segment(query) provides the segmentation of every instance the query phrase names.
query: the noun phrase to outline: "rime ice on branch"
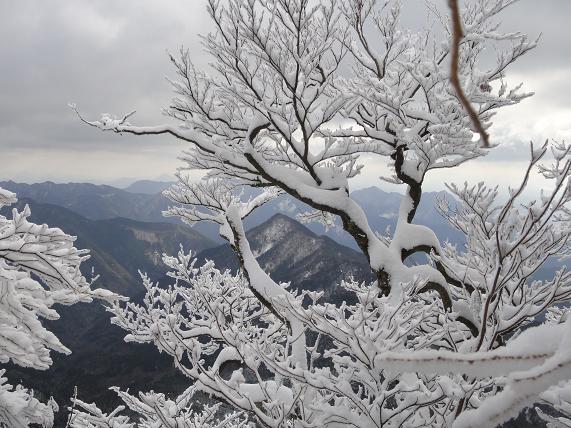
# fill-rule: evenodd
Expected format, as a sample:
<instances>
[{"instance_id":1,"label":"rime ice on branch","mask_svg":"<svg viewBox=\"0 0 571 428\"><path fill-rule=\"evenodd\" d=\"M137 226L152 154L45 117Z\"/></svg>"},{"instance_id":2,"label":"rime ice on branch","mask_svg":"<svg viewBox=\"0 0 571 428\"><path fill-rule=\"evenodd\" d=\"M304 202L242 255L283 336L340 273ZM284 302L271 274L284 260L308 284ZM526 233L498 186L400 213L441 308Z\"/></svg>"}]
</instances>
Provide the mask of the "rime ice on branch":
<instances>
[{"instance_id":1,"label":"rime ice on branch","mask_svg":"<svg viewBox=\"0 0 571 428\"><path fill-rule=\"evenodd\" d=\"M246 419L238 412L231 413L220 419L215 418L221 405L208 405L201 411L192 411L195 390L191 387L173 401L163 395L152 392L148 393L140 393L138 398L117 388L112 388L126 404L130 412L136 413L139 417L139 426L145 427L186 428L249 428ZM128 416L120 415L126 410L125 406L119 406L107 415L94 404L89 404L75 398L72 400L74 412L70 415L68 426L73 427L106 428L133 428L134 424Z\"/></svg>"},{"instance_id":2,"label":"rime ice on branch","mask_svg":"<svg viewBox=\"0 0 571 428\"><path fill-rule=\"evenodd\" d=\"M106 290L92 289L90 284L80 272L80 264L88 258L87 251L76 249L73 245L75 238L65 234L62 230L29 222L30 209L27 205L22 212L12 209L12 219L0 215L0 363L11 363L44 371L51 366L50 350L66 354L71 353L55 335L43 327L41 318L52 320L60 318L53 306L57 304L69 305L79 302L90 302L93 298L111 301L118 297ZM6 370L0 370L0 426L26 427L31 423L51 427L53 423L53 412L58 407L52 399L46 405L33 398L33 393L20 385L12 387L4 376ZM16 203L16 195L0 188L0 208Z\"/></svg>"},{"instance_id":3,"label":"rime ice on branch","mask_svg":"<svg viewBox=\"0 0 571 428\"><path fill-rule=\"evenodd\" d=\"M449 79L452 41L431 31L415 33L400 27L400 2L352 1L262 0L210 2L208 8L216 31L203 39L213 61L211 75L196 70L186 50L171 59L179 77L171 82L177 96L164 113L173 120L167 125L141 127L130 124L131 113L119 119L105 114L100 121L83 121L105 131L143 135L169 134L188 144L177 185L165 193L177 204L166 213L191 223L214 221L241 261L238 276L219 271L210 263L197 268L190 253L164 258L174 283L163 289L143 278L147 293L143 305L113 305L114 321L128 332L127 340L152 343L172 356L178 368L195 382L195 387L241 411L265 427L384 427L465 426L489 414L491 396L507 397L514 388L495 371L464 371L466 364L492 360L499 354L515 360L510 353L523 327L553 305L570 300L570 274L562 268L551 281L533 281L533 275L548 258L569 254L570 212L569 145L551 143L552 165L542 166L549 144L534 150L521 187L510 191L508 201L498 202L497 192L482 185L449 188L461 202L457 212L441 201L440 212L467 237L463 250L441 243L431 229L413 223L424 180L431 170L456 167L487 152L475 136L472 122ZM243 218L281 193L289 194L315 209L304 217L329 222L336 216L366 256L377 279L373 284L343 283L354 298L352 303L323 301L321 294L274 282L257 263L244 233ZM503 79L510 65L536 45L520 33L502 33L494 19L512 0L469 1L460 13L462 28L457 72L464 93L486 131L496 110L517 103L530 95L508 87ZM373 156L390 158L389 180L404 187L397 225L392 236L381 236L370 227L363 210L351 196L349 184ZM537 384L527 378L523 401L513 394L493 409L495 421L505 420L532 403L553 384L549 376ZM561 327L545 326L553 337L553 354L529 355L530 349L517 349L527 362L525 370L539 370L552 358L565 358ZM519 201L536 167L554 188L529 205ZM449 35L451 22L431 5L428 11ZM199 182L186 177L185 169L203 170L206 176ZM482 59L484 50L492 48L499 53L493 65ZM426 255L424 264L411 265L407 259L417 253ZM258 188L253 197L245 198L244 187ZM439 355L446 361L461 361L439 368Z\"/></svg>"}]
</instances>

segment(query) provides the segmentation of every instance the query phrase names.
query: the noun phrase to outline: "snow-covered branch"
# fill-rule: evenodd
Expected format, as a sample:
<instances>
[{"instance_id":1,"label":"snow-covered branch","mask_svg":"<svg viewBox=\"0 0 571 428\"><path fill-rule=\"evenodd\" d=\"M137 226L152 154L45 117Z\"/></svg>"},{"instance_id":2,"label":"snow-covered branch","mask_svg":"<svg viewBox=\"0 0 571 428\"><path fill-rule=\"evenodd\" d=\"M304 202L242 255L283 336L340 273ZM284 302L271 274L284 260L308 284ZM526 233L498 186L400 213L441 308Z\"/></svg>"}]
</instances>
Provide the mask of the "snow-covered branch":
<instances>
[{"instance_id":1,"label":"snow-covered branch","mask_svg":"<svg viewBox=\"0 0 571 428\"><path fill-rule=\"evenodd\" d=\"M94 280L88 281L80 271L80 264L89 257L86 250L79 250L74 247L75 238L66 234L61 229L29 223L30 209L27 205L22 211L12 209L12 219L0 215L0 363L11 363L44 371L52 365L51 350L69 355L70 351L56 336L42 325L41 319L55 320L60 317L54 308L56 304L69 305L79 302L89 302L96 299L112 302L120 297L106 290L90 288ZM53 412L58 407L51 401L46 405L33 398L33 393L20 386L12 388L2 376L0 388L0 423L12 427L25 427L34 422L48 427L53 424ZM0 208L17 202L16 195L0 188Z\"/></svg>"},{"instance_id":2,"label":"snow-covered branch","mask_svg":"<svg viewBox=\"0 0 571 428\"><path fill-rule=\"evenodd\" d=\"M95 405L86 403L76 398L72 399L72 405L68 426L72 428L150 428L158 426L169 428L248 428L247 421L240 412L231 412L223 416L220 415L220 404L214 405L205 405L202 409L198 410L193 402L196 398L195 388L191 387L174 400L166 398L163 394L151 392L147 393L139 393L138 397L132 395L117 388L112 388L126 405L119 406L107 415ZM138 420L123 414L126 409L138 415Z\"/></svg>"}]
</instances>

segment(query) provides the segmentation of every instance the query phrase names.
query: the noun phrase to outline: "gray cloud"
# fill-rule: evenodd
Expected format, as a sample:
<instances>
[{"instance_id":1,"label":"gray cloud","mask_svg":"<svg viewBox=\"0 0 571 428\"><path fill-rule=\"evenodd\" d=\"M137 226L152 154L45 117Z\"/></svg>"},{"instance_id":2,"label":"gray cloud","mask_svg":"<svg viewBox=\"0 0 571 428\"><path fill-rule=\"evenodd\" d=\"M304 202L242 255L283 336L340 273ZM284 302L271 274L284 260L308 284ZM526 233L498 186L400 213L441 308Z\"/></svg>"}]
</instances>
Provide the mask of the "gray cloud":
<instances>
[{"instance_id":1,"label":"gray cloud","mask_svg":"<svg viewBox=\"0 0 571 428\"><path fill-rule=\"evenodd\" d=\"M194 59L200 66L208 63L197 36L211 30L203 0L170 0L166 3L152 0L84 0L39 2L32 0L6 1L0 1L0 149L5 159L0 178L26 181L53 180L111 180L127 176L149 178L173 172L178 164L175 156L183 147L169 138L139 138L98 132L79 122L67 107L69 101L76 102L88 117L97 118L102 111L120 115L135 108L138 112L134 122L148 124L164 122L159 110L169 102L170 89L163 76L173 74L165 50L176 51L183 44L190 49ZM526 89L538 92L535 97L499 114L493 133L494 138L504 144L484 164L498 169L504 162L527 157L527 149L521 142L549 137L564 138L571 136L571 89L567 82L571 69L571 33L567 22L571 16L571 2L567 0L522 0L502 14L505 29L525 32L534 37L543 32L540 47L512 67L510 82L524 81ZM409 0L405 3L406 23L421 25L426 21L422 0ZM370 184L382 173L375 167L358 180L359 186Z\"/></svg>"}]
</instances>

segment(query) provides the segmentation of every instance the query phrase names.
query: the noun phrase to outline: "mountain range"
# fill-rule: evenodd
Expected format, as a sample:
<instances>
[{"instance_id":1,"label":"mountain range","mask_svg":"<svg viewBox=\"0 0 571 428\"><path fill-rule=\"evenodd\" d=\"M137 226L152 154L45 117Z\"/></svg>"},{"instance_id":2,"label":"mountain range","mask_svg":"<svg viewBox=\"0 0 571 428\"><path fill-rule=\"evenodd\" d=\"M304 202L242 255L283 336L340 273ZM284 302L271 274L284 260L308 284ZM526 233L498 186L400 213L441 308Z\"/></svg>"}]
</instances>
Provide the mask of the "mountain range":
<instances>
[{"instance_id":1,"label":"mountain range","mask_svg":"<svg viewBox=\"0 0 571 428\"><path fill-rule=\"evenodd\" d=\"M139 281L138 269L145 269L153 277L161 275L165 272L160 255L164 253L176 253L181 245L196 252L215 246L215 243L191 228L175 224L152 222L145 222L119 217L103 220L92 220L61 206L40 203L28 198L20 198L15 207L21 210L25 204L30 205L31 211L30 221L47 224L53 227L59 227L67 233L77 237L76 247L90 249L91 259L84 263L88 276L92 268L100 277L101 286L126 295L132 295L131 285Z\"/></svg>"},{"instance_id":2,"label":"mountain range","mask_svg":"<svg viewBox=\"0 0 571 428\"><path fill-rule=\"evenodd\" d=\"M0 182L0 187L13 192L17 194L18 198L28 198L39 203L45 203L60 206L79 214L88 219L97 220L109 219L119 217L148 222L174 222L175 218L171 220L164 218L161 212L169 207L169 201L159 193L136 193L106 185L98 185L87 183L69 183L61 184L48 181L34 184L17 183L10 181Z\"/></svg>"},{"instance_id":3,"label":"mountain range","mask_svg":"<svg viewBox=\"0 0 571 428\"><path fill-rule=\"evenodd\" d=\"M124 189L120 189L110 186L85 183L74 183L60 184L49 182L30 184L17 183L10 181L0 182L1 187L16 193L21 198L29 198L37 202L62 206L89 219L98 220L120 217L146 222L167 222L181 225L180 220L163 216L162 212L173 204L159 192L173 184L168 182L156 182L145 180L136 182ZM389 228L394 228L402 195L395 192L386 192L376 187L370 187L352 192L352 196L363 208L373 229L383 234ZM443 198L454 202L453 197L446 192L425 192L423 196L415 218L415 222L431 227L442 240L447 239L454 243L462 243L463 236L440 217L435 208L436 198ZM307 205L287 195L283 195L254 211L245 221L245 227L249 229L261 224L276 214L280 213L295 219L298 214L312 210ZM339 226L326 230L321 224L311 223L306 226L317 235L325 235L341 244L357 249L354 239ZM194 225L193 229L215 242L222 243L215 225L207 223Z\"/></svg>"},{"instance_id":4,"label":"mountain range","mask_svg":"<svg viewBox=\"0 0 571 428\"><path fill-rule=\"evenodd\" d=\"M25 204L31 205L31 221L61 228L69 234L77 236L76 247L90 249L92 257L81 266L87 277L94 270L100 277L95 284L139 301L144 293L138 271L146 272L152 280L163 283L166 279L161 253L175 254L181 246L196 253L200 262L212 259L219 269L237 270L238 260L227 244L222 244L215 227L201 226L191 228L174 219L166 219L161 215L170 202L159 193L171 184L164 182L137 182L125 189L82 183L58 184L48 182L30 185L3 181L0 186L18 194L20 210ZM10 366L9 381L31 386L40 398L47 399L48 392L65 408L76 385L81 399L88 402L98 402L103 410L110 411L118 404L117 396L107 388L115 385L133 391L157 390L173 396L188 387L189 381L174 368L171 358L158 352L154 346L123 342L125 332L110 323L110 315L101 304L94 303L58 308L61 319L45 323L72 351L71 356L53 355L54 364L49 370L42 372ZM253 251L261 265L278 282L290 282L292 287L324 291L324 299L337 301L349 299L338 283L352 278L360 281L372 278L364 255L356 249L352 238L339 228L327 231L319 224L303 225L294 219L296 215L310 208L289 197L282 196L254 212L246 221L247 233ZM401 195L376 188L353 191L352 196L364 209L373 228L380 232L394 226ZM443 239L461 244L463 238L435 212L434 203L437 198L453 199L448 193L424 193L416 218L419 223L429 226ZM550 275L560 262L552 261L542 272ZM58 414L56 426L65 426L66 411Z\"/></svg>"}]
</instances>

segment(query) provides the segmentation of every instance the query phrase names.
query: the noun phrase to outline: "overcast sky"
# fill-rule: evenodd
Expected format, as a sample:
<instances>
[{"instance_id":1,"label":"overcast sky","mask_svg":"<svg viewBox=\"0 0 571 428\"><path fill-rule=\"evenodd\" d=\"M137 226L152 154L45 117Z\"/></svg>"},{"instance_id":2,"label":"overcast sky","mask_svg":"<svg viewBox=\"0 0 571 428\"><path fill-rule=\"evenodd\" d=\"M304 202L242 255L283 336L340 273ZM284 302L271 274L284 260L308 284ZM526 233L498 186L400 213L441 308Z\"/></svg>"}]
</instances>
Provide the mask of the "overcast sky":
<instances>
[{"instance_id":1,"label":"overcast sky","mask_svg":"<svg viewBox=\"0 0 571 428\"><path fill-rule=\"evenodd\" d=\"M0 0L0 180L31 182L50 180L59 182L76 181L123 183L129 180L168 178L180 164L176 156L185 146L171 138L135 137L100 132L79 122L66 105L74 101L88 117L98 118L103 111L120 115L135 108L138 112L132 122L139 124L157 124L165 121L160 112L169 102L170 89L164 77L173 74L166 54L167 50L174 52L182 45L189 48L196 63L205 64L207 60L201 50L198 34L206 34L211 28L203 0L50 0ZM571 139L571 27L571 0L522 0L502 15L503 28L525 32L532 37L542 33L540 46L512 67L507 80L511 83L524 82L524 88L537 94L517 106L504 109L497 117L492 133L493 141L503 145L488 158L470 163L455 172L432 176L428 184L431 189L442 188L442 181L485 180L507 185L518 182L522 164L527 155L529 140L541 141L546 138ZM377 176L384 174L382 165L376 165L354 181L355 188L378 184ZM404 0L411 20L423 20L424 9L422 0Z\"/></svg>"}]
</instances>

